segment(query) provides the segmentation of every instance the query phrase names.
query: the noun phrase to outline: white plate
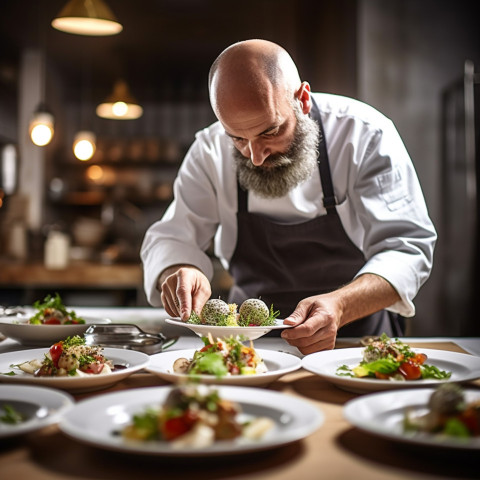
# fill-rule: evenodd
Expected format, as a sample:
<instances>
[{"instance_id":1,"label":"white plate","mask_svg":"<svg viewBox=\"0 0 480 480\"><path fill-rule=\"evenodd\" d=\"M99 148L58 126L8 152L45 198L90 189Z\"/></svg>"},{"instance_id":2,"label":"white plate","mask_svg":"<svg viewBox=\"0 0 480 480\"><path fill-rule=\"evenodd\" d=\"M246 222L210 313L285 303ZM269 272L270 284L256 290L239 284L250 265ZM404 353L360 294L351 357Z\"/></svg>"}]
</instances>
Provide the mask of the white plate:
<instances>
[{"instance_id":1,"label":"white plate","mask_svg":"<svg viewBox=\"0 0 480 480\"><path fill-rule=\"evenodd\" d=\"M0 317L0 333L24 345L35 346L49 346L56 342L75 335L83 335L89 326L93 324L106 324L112 322L108 319L85 317L80 317L85 320L85 324L71 325L34 325L28 324L28 320L32 315L10 317Z\"/></svg>"},{"instance_id":2,"label":"white plate","mask_svg":"<svg viewBox=\"0 0 480 480\"><path fill-rule=\"evenodd\" d=\"M35 359L42 360L45 353L49 350L41 347L40 349L32 349L0 354L0 381L10 383L19 383L35 385L42 385L65 390L74 393L78 393L103 389L115 384L135 372L144 368L148 365L150 359L148 355L137 351L111 348L105 348L102 353L116 365L126 365L126 368L119 369L107 375L94 375L86 377L35 377L11 366ZM9 372L15 372L15 375L8 375Z\"/></svg>"},{"instance_id":3,"label":"white plate","mask_svg":"<svg viewBox=\"0 0 480 480\"><path fill-rule=\"evenodd\" d=\"M130 423L134 414L144 412L147 407L162 405L172 387L153 387L109 393L78 402L61 420L60 429L65 433L82 442L106 449L147 455L186 456L229 455L269 449L294 442L306 437L319 428L324 422L323 412L306 401L277 392L255 388L228 386L217 387L220 397L239 403L242 409L244 418L263 416L273 419L276 426L261 439L256 441L240 440L220 441L209 447L200 449L187 448L183 449L175 449L167 442L160 441L144 442L127 442L119 435L114 433Z\"/></svg>"},{"instance_id":4,"label":"white plate","mask_svg":"<svg viewBox=\"0 0 480 480\"><path fill-rule=\"evenodd\" d=\"M427 406L430 395L436 390L432 388L400 390L392 392L384 392L368 394L349 401L345 405L343 410L344 416L351 424L362 430L388 439L420 445L451 448L480 450L480 437L463 440L452 438L440 438L431 434L424 433L404 432L402 423L404 419L406 407L411 407L413 415L423 414L428 411ZM480 399L480 391L464 389L467 403Z\"/></svg>"},{"instance_id":5,"label":"white plate","mask_svg":"<svg viewBox=\"0 0 480 480\"><path fill-rule=\"evenodd\" d=\"M57 422L62 414L74 404L74 400L69 394L49 388L35 386L17 385L2 385L0 392L0 405L7 405L13 401L27 402L34 407L42 408L37 415L20 423L12 425L0 422L0 438L4 438L27 433Z\"/></svg>"},{"instance_id":6,"label":"white plate","mask_svg":"<svg viewBox=\"0 0 480 480\"><path fill-rule=\"evenodd\" d=\"M372 391L399 389L410 387L418 387L437 386L442 383L455 382L463 382L480 378L480 357L454 352L421 348L412 350L416 352L421 352L427 355L426 363L452 373L451 377L445 380L425 379L410 381L396 381L367 378L354 378L336 375L337 368L345 364L352 369L362 361L364 348L345 348L334 350L318 352L306 356L301 360L303 368L324 378L342 389L356 393L362 393Z\"/></svg>"},{"instance_id":7,"label":"white plate","mask_svg":"<svg viewBox=\"0 0 480 480\"><path fill-rule=\"evenodd\" d=\"M253 327L247 326L247 327L199 325L195 324L191 324L184 322L179 319L165 319L165 322L174 325L188 328L198 335L201 336L207 336L209 332L211 333L214 338L222 338L232 336L238 336L242 335L249 340L254 340L259 338L273 330L278 330L292 327L292 325L284 324L282 319L275 319L275 325L271 326L257 326Z\"/></svg>"},{"instance_id":8,"label":"white plate","mask_svg":"<svg viewBox=\"0 0 480 480\"><path fill-rule=\"evenodd\" d=\"M301 367L301 359L291 354L270 350L256 349L257 354L263 359L268 370L266 373L261 373L253 375L235 375L218 378L212 375L199 375L201 383L210 384L235 385L253 386L264 385L271 383L287 373L297 370ZM187 374L179 374L173 372L173 363L179 358L186 358L190 360L193 356L196 350L194 349L160 352L159 354L150 356L150 363L146 369L150 372L165 380L175 383L183 383L190 378Z\"/></svg>"}]
</instances>

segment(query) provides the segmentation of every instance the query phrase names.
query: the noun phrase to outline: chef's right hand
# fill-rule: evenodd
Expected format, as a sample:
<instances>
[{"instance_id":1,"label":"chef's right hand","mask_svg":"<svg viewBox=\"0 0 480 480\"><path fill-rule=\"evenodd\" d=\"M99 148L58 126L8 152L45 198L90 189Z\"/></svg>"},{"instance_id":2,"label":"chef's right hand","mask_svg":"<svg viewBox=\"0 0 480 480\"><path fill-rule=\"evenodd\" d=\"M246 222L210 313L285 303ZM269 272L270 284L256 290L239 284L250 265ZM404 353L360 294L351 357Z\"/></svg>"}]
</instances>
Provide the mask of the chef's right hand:
<instances>
[{"instance_id":1,"label":"chef's right hand","mask_svg":"<svg viewBox=\"0 0 480 480\"><path fill-rule=\"evenodd\" d=\"M167 313L172 316L179 316L182 321L187 321L191 314L192 310L200 314L204 304L211 298L211 286L209 281L205 275L197 268L191 265L177 265L167 268L159 277L158 285L161 293L161 299L164 307Z\"/></svg>"}]
</instances>

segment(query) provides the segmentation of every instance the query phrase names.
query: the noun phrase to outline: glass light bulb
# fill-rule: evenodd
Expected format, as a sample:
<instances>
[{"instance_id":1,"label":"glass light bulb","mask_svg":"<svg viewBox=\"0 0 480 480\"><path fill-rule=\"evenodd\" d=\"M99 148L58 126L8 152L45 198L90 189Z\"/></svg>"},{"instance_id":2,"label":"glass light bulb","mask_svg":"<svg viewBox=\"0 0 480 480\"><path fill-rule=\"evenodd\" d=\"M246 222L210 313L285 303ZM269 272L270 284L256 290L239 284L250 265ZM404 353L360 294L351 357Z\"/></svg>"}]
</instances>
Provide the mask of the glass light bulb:
<instances>
[{"instance_id":1,"label":"glass light bulb","mask_svg":"<svg viewBox=\"0 0 480 480\"><path fill-rule=\"evenodd\" d=\"M121 101L119 102L115 102L112 107L113 114L120 117L125 115L128 111L128 107L126 103Z\"/></svg>"},{"instance_id":2,"label":"glass light bulb","mask_svg":"<svg viewBox=\"0 0 480 480\"><path fill-rule=\"evenodd\" d=\"M37 124L32 128L31 133L31 138L34 144L38 146L44 146L48 144L51 140L53 136L53 130L48 125L42 124Z\"/></svg>"},{"instance_id":3,"label":"glass light bulb","mask_svg":"<svg viewBox=\"0 0 480 480\"><path fill-rule=\"evenodd\" d=\"M95 152L96 147L95 144L95 136L92 132L88 131L79 131L75 137L73 147L73 151L76 157L80 160L84 161L88 160L92 157Z\"/></svg>"}]
</instances>

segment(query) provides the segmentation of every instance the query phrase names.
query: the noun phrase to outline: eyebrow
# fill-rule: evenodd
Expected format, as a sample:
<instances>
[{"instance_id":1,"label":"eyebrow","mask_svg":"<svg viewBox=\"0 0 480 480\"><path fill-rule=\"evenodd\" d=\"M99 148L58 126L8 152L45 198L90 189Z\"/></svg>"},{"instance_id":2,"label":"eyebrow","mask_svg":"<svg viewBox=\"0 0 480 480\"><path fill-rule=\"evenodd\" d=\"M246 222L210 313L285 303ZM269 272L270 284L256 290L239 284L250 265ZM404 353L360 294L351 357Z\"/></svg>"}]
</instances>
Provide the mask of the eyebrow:
<instances>
[{"instance_id":1,"label":"eyebrow","mask_svg":"<svg viewBox=\"0 0 480 480\"><path fill-rule=\"evenodd\" d=\"M281 127L277 126L279 125L275 125L268 128L262 132L255 136L258 137L259 137L270 132L271 131ZM234 139L243 139L243 137L241 137L231 134L227 131L225 130L226 135Z\"/></svg>"}]
</instances>

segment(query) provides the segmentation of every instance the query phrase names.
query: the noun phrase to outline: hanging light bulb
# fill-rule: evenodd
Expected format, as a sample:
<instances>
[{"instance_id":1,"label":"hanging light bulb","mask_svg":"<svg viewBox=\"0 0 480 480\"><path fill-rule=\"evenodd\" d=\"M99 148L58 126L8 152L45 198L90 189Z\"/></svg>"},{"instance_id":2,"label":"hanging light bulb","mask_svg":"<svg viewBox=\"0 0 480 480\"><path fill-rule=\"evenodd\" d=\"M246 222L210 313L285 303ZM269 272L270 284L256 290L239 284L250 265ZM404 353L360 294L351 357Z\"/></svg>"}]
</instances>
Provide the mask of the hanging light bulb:
<instances>
[{"instance_id":1,"label":"hanging light bulb","mask_svg":"<svg viewBox=\"0 0 480 480\"><path fill-rule=\"evenodd\" d=\"M95 152L96 148L95 141L96 143L96 138L94 133L90 131L79 131L75 136L73 147L73 151L75 155L79 160L84 161L91 159Z\"/></svg>"},{"instance_id":2,"label":"hanging light bulb","mask_svg":"<svg viewBox=\"0 0 480 480\"><path fill-rule=\"evenodd\" d=\"M132 96L129 91L127 83L123 80L118 80L114 85L113 92L104 102L97 106L96 110L97 116L108 119L136 119L143 115L143 109Z\"/></svg>"},{"instance_id":3,"label":"hanging light bulb","mask_svg":"<svg viewBox=\"0 0 480 480\"><path fill-rule=\"evenodd\" d=\"M40 104L36 111L35 111L29 126L29 131L32 142L38 146L44 146L50 143L54 134L54 117L46 108L44 104Z\"/></svg>"},{"instance_id":4,"label":"hanging light bulb","mask_svg":"<svg viewBox=\"0 0 480 480\"><path fill-rule=\"evenodd\" d=\"M101 0L70 0L51 23L55 29L74 34L93 36L105 36L118 34L123 30L123 26L119 23L110 8Z\"/></svg>"}]
</instances>

